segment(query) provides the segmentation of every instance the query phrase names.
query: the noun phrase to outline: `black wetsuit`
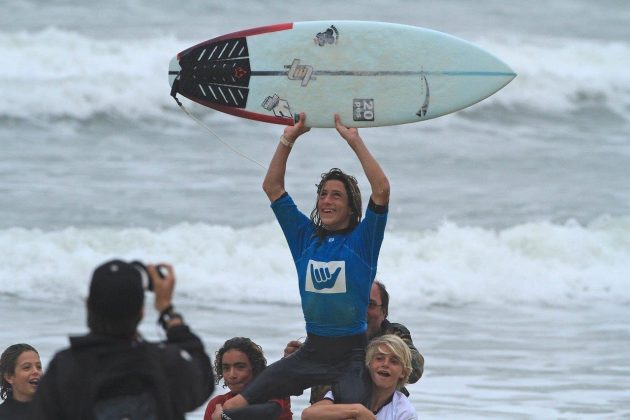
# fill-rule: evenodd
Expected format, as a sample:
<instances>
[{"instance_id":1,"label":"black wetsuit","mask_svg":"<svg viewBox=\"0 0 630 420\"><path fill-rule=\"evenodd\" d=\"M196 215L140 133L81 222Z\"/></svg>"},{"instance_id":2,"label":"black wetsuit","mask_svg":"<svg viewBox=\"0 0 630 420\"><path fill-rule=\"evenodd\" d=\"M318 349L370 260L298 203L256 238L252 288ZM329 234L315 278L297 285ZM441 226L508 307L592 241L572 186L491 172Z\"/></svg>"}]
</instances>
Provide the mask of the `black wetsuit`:
<instances>
[{"instance_id":1,"label":"black wetsuit","mask_svg":"<svg viewBox=\"0 0 630 420\"><path fill-rule=\"evenodd\" d=\"M0 420L22 420L29 419L30 417L32 405L30 402L22 402L15 400L10 396L0 405Z\"/></svg>"}]
</instances>

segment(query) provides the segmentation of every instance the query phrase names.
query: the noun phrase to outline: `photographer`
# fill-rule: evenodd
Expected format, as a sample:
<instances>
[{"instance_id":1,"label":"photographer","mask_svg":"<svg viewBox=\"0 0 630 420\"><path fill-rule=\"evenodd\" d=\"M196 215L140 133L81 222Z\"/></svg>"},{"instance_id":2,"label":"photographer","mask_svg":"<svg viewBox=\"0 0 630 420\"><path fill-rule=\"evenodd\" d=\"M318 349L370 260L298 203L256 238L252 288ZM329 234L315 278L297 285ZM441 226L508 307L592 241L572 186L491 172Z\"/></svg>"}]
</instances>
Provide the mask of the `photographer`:
<instances>
[{"instance_id":1,"label":"photographer","mask_svg":"<svg viewBox=\"0 0 630 420\"><path fill-rule=\"evenodd\" d=\"M175 278L172 266L165 264L157 266L113 260L100 265L93 273L87 300L87 321L90 332L84 336L70 338L70 348L56 354L39 386L34 402L35 419L64 419L135 418L161 420L184 419L186 412L193 410L206 401L214 389L214 380L211 363L198 337L191 332L181 316L173 311L172 300ZM151 289L151 283L155 296L155 307L160 313L159 321L166 333L167 341L162 343L146 343L136 329L143 317L145 288Z\"/></svg>"}]
</instances>

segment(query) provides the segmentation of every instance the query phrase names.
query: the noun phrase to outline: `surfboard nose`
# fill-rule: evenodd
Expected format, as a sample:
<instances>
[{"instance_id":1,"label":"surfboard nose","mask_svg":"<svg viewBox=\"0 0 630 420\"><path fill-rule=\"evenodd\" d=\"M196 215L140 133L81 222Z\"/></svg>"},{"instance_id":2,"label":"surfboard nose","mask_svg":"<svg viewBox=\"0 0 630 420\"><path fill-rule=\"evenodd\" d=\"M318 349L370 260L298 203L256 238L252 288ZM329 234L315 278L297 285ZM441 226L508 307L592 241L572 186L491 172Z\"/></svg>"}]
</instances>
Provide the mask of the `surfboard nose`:
<instances>
[{"instance_id":1,"label":"surfboard nose","mask_svg":"<svg viewBox=\"0 0 630 420\"><path fill-rule=\"evenodd\" d=\"M503 83L497 90L497 91L501 89L511 82L518 74L507 64L501 60L495 57L499 64L497 67L497 73L503 73ZM502 70L501 68L502 65Z\"/></svg>"},{"instance_id":2,"label":"surfboard nose","mask_svg":"<svg viewBox=\"0 0 630 420\"><path fill-rule=\"evenodd\" d=\"M502 70L500 70L504 72L509 79L508 82L514 79L517 75L517 73L507 64L503 61L495 57L498 63L498 70L502 65Z\"/></svg>"},{"instance_id":3,"label":"surfboard nose","mask_svg":"<svg viewBox=\"0 0 630 420\"><path fill-rule=\"evenodd\" d=\"M180 66L178 57L176 56L171 59L171 60L169 64L169 70L168 74L169 78L169 85L172 87L175 80L181 70L181 66Z\"/></svg>"}]
</instances>

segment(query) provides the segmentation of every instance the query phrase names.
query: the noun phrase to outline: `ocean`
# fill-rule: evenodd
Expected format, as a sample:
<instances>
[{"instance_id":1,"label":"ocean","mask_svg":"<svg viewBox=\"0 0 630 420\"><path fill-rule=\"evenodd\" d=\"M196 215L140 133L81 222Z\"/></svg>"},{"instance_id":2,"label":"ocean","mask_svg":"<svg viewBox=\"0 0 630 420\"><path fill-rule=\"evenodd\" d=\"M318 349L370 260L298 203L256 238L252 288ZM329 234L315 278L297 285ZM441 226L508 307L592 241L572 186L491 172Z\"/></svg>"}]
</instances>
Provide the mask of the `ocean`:
<instances>
[{"instance_id":1,"label":"ocean","mask_svg":"<svg viewBox=\"0 0 630 420\"><path fill-rule=\"evenodd\" d=\"M0 19L0 50L4 73L0 84L0 240L0 311L6 327L0 332L0 347L25 341L39 348L45 367L57 350L67 346L67 335L86 332L84 302L92 268L111 257L173 262L178 278L175 303L212 355L228 337L248 336L263 346L269 361L278 360L287 341L305 336L292 259L261 187L264 169L230 150L179 110L169 93L168 62L178 51L221 34L276 23L313 20L367 20L409 24L446 32L483 47L511 66L519 76L495 95L467 109L426 122L360 130L363 138L389 177L392 188L389 219L377 274L391 292L390 319L407 325L426 360L425 376L409 390L421 418L630 418L630 34L630 3L625 0L533 2L452 0L441 2L399 0L294 2L210 1L186 4L176 1L15 0L4 6ZM356 175L365 194L369 188L358 161L333 129L314 129L300 140L289 159L286 187L304 213L312 209L318 175L334 166ZM219 113L184 100L185 105L224 141L247 156L267 166L283 128ZM151 339L161 337L150 308L140 330ZM307 395L292 399L296 419L307 403ZM203 419L203 406L187 418Z\"/></svg>"}]
</instances>

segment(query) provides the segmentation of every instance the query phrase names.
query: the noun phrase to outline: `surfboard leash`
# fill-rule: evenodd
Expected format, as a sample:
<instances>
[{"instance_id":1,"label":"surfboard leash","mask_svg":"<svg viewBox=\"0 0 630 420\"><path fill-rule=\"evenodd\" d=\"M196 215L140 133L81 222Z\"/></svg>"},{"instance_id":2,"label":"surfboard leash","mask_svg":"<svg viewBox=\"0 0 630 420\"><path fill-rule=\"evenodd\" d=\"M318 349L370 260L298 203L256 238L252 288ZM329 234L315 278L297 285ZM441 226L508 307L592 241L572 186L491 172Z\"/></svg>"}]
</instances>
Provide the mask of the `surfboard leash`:
<instances>
[{"instance_id":1,"label":"surfboard leash","mask_svg":"<svg viewBox=\"0 0 630 420\"><path fill-rule=\"evenodd\" d=\"M176 96L178 92L179 76L174 80L171 91L171 95L174 99L179 107L179 108L199 125L210 133L222 144L230 150L236 154L249 161L257 165L267 172L268 168L256 160L248 156L244 153L232 146L226 142L216 133L209 127L205 124L197 117L190 112L186 108Z\"/></svg>"}]
</instances>

